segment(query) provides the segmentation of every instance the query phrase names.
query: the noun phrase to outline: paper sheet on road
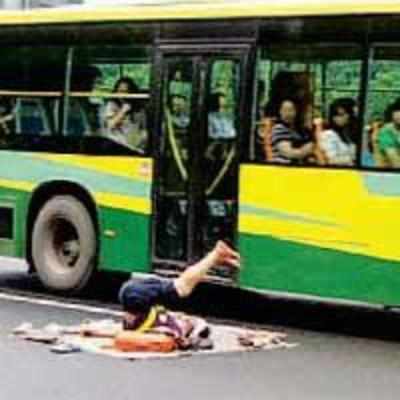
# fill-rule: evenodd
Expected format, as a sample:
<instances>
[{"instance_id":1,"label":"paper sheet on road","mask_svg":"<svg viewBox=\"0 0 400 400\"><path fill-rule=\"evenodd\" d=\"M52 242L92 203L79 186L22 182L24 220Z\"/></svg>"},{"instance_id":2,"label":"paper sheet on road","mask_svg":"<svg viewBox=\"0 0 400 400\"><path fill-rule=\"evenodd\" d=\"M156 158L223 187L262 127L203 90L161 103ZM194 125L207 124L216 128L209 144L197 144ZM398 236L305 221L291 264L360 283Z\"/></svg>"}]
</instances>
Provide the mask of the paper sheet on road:
<instances>
[{"instance_id":1,"label":"paper sheet on road","mask_svg":"<svg viewBox=\"0 0 400 400\"><path fill-rule=\"evenodd\" d=\"M140 359L171 358L207 354L214 354L275 349L284 348L289 349L298 345L288 342L286 334L279 332L267 330L257 330L240 327L214 324L210 325L212 334L213 348L208 350L194 351L188 350L182 351L178 350L170 353L135 352L124 352L117 350L114 346L114 335L122 329L122 323L110 320L91 322L92 326L99 328L96 335L88 336L82 334L82 328L87 327L87 322L73 326L61 326L54 324L50 324L41 329L35 329L29 324L24 324L14 330L14 335L26 340L64 347L72 350L64 353L73 353L78 351L87 352L125 359L133 360Z\"/></svg>"}]
</instances>

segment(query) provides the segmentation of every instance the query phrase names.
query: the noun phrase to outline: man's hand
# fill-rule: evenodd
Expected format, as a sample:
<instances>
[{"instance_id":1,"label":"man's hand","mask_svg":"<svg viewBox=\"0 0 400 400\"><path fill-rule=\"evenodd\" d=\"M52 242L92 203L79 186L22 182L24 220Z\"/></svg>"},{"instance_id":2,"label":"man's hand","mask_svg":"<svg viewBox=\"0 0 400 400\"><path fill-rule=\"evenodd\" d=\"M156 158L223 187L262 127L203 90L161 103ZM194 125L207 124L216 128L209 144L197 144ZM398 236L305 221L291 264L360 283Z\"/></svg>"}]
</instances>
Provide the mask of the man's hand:
<instances>
[{"instance_id":1,"label":"man's hand","mask_svg":"<svg viewBox=\"0 0 400 400\"><path fill-rule=\"evenodd\" d=\"M218 241L214 248L209 254L210 257L214 266L227 266L235 268L240 268L240 257L239 253L235 251L230 247L222 241Z\"/></svg>"}]
</instances>

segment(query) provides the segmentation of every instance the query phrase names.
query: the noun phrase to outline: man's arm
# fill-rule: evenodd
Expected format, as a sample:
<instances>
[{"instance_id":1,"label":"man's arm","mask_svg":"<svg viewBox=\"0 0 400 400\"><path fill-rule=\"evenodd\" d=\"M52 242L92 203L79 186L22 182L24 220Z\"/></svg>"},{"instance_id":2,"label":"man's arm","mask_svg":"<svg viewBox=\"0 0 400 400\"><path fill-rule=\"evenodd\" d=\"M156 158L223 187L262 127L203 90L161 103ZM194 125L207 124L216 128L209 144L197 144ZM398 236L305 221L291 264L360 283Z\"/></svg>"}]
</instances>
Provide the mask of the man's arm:
<instances>
[{"instance_id":1,"label":"man's arm","mask_svg":"<svg viewBox=\"0 0 400 400\"><path fill-rule=\"evenodd\" d=\"M224 243L225 242L219 241L214 248L214 249L198 262L188 267L179 277L174 280L174 284L179 297L187 297L192 293L194 289L205 277L211 268L220 265L225 265L234 268L240 268L240 258L239 254Z\"/></svg>"}]
</instances>

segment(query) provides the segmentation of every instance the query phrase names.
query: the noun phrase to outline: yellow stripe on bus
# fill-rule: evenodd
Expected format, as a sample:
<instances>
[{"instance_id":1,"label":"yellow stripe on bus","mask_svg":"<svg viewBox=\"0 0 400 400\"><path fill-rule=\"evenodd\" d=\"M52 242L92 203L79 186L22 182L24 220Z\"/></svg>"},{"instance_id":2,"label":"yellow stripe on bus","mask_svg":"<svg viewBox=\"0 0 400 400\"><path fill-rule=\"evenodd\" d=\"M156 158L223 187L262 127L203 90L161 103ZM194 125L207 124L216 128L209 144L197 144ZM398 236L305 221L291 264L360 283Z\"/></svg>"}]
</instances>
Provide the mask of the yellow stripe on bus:
<instances>
[{"instance_id":1,"label":"yellow stripe on bus","mask_svg":"<svg viewBox=\"0 0 400 400\"><path fill-rule=\"evenodd\" d=\"M30 182L18 181L10 180L0 179L0 187L3 188L28 192L32 192L34 189L36 185L35 184Z\"/></svg>"},{"instance_id":2,"label":"yellow stripe on bus","mask_svg":"<svg viewBox=\"0 0 400 400\"><path fill-rule=\"evenodd\" d=\"M266 167L247 166L242 168L240 201L241 207L239 226L240 232L274 237L295 242L311 244L316 246L393 260L400 260L399 227L398 211L400 207L400 197L381 196L369 193L363 182L362 172L314 169L299 169L280 167Z\"/></svg>"},{"instance_id":3,"label":"yellow stripe on bus","mask_svg":"<svg viewBox=\"0 0 400 400\"><path fill-rule=\"evenodd\" d=\"M96 192L94 195L95 200L98 206L102 206L124 210L131 211L148 215L151 213L151 203L150 199L130 197L131 196L126 196L109 193ZM0 179L0 188L22 191L30 193L33 192L37 185L33 183L29 182Z\"/></svg>"},{"instance_id":4,"label":"yellow stripe on bus","mask_svg":"<svg viewBox=\"0 0 400 400\"><path fill-rule=\"evenodd\" d=\"M138 157L98 156L78 155L48 154L38 154L30 154L29 157L46 160L54 162L58 162L95 171L108 174L132 179L150 183L152 179L152 159L148 158Z\"/></svg>"},{"instance_id":5,"label":"yellow stripe on bus","mask_svg":"<svg viewBox=\"0 0 400 400\"><path fill-rule=\"evenodd\" d=\"M73 9L56 9L25 11L1 11L0 25L6 25L56 23L80 23L102 21L147 21L151 20L158 21L230 18L269 17L330 15L379 14L395 14L400 12L400 5L398 1L392 0L361 0L357 1L339 0L334 0L324 3L319 0L309 0L304 2L291 0L271 1L255 1L249 3L239 2L205 1L186 4L157 6L106 7Z\"/></svg>"},{"instance_id":6,"label":"yellow stripe on bus","mask_svg":"<svg viewBox=\"0 0 400 400\"><path fill-rule=\"evenodd\" d=\"M97 192L95 196L96 203L101 206L131 211L148 215L151 213L151 204L150 199L130 197L126 196L113 194L109 193L105 193Z\"/></svg>"}]
</instances>

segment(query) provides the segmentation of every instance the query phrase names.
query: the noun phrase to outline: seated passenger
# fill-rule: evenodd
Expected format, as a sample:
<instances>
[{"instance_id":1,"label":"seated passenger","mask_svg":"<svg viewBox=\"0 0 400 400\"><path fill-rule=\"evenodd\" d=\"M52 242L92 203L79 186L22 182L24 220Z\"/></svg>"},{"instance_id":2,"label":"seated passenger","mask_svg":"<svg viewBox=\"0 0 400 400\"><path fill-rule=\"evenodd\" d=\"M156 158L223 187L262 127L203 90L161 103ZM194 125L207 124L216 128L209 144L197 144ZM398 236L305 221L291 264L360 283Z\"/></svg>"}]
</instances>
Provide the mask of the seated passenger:
<instances>
[{"instance_id":1,"label":"seated passenger","mask_svg":"<svg viewBox=\"0 0 400 400\"><path fill-rule=\"evenodd\" d=\"M296 103L290 99L281 100L277 110L277 121L273 127L271 135L272 155L272 162L287 164L302 164L309 162L314 153L314 145L310 136L301 130L298 122L299 118Z\"/></svg>"},{"instance_id":2,"label":"seated passenger","mask_svg":"<svg viewBox=\"0 0 400 400\"><path fill-rule=\"evenodd\" d=\"M101 111L102 104L97 98L92 96L96 90L95 88L102 77L102 73L98 67L91 65L82 65L77 67L72 70L70 92L79 92L85 96L71 99L68 114L68 135L78 136L87 135L98 135L103 125L104 116ZM56 118L60 112L57 111Z\"/></svg>"},{"instance_id":3,"label":"seated passenger","mask_svg":"<svg viewBox=\"0 0 400 400\"><path fill-rule=\"evenodd\" d=\"M214 139L233 139L236 135L236 131L234 125L233 120L231 116L227 114L226 109L226 96L222 93L213 93L210 98L208 120L208 134L209 138Z\"/></svg>"},{"instance_id":4,"label":"seated passenger","mask_svg":"<svg viewBox=\"0 0 400 400\"><path fill-rule=\"evenodd\" d=\"M136 103L136 107L134 101L122 98L115 98L107 102L105 113L106 128L111 139L136 150L143 153L145 149L147 139L146 122L146 116L143 108L139 109ZM120 94L130 94L139 92L137 85L130 78L124 77L118 80L114 86L113 93Z\"/></svg>"},{"instance_id":5,"label":"seated passenger","mask_svg":"<svg viewBox=\"0 0 400 400\"><path fill-rule=\"evenodd\" d=\"M11 125L15 118L13 106L12 106L11 102L3 98L4 99L0 99L0 137L2 137L11 133Z\"/></svg>"},{"instance_id":6,"label":"seated passenger","mask_svg":"<svg viewBox=\"0 0 400 400\"><path fill-rule=\"evenodd\" d=\"M183 72L179 69L177 69L173 74L170 81L169 86L169 95L171 96L175 95L182 96L185 98L189 98L191 93L191 85L190 83L185 81L183 76Z\"/></svg>"},{"instance_id":7,"label":"seated passenger","mask_svg":"<svg viewBox=\"0 0 400 400\"><path fill-rule=\"evenodd\" d=\"M187 107L187 100L185 96L176 94L170 95L169 104L171 113L172 121L175 128L182 129L187 129L190 122L190 118Z\"/></svg>"},{"instance_id":8,"label":"seated passenger","mask_svg":"<svg viewBox=\"0 0 400 400\"><path fill-rule=\"evenodd\" d=\"M377 144L378 150L384 161L384 166L392 168L400 168L400 99L398 99L390 106L386 112L389 122L383 126L383 128L377 133Z\"/></svg>"},{"instance_id":9,"label":"seated passenger","mask_svg":"<svg viewBox=\"0 0 400 400\"><path fill-rule=\"evenodd\" d=\"M329 114L329 129L322 132L320 139L319 145L324 154L329 165L351 166L354 165L356 156L356 147L353 141L354 133L352 130L356 127L357 118L356 118L354 106L346 99L337 99L331 104Z\"/></svg>"},{"instance_id":10,"label":"seated passenger","mask_svg":"<svg viewBox=\"0 0 400 400\"><path fill-rule=\"evenodd\" d=\"M174 94L169 97L168 103L170 112L171 124L168 128L170 148L175 157L181 160L187 160L188 156L187 147L188 146L187 142L188 130L190 123L190 118L187 101L185 96L176 94Z\"/></svg>"}]
</instances>

